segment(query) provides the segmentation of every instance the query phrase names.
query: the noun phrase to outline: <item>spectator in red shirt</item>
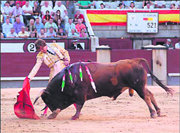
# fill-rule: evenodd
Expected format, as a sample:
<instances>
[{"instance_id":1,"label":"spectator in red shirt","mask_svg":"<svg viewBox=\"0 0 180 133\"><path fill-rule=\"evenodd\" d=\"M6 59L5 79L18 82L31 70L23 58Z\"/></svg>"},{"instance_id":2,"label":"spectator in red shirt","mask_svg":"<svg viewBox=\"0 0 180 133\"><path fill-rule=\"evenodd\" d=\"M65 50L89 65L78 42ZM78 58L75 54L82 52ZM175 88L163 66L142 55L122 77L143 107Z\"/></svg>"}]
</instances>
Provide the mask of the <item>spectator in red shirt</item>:
<instances>
[{"instance_id":1,"label":"spectator in red shirt","mask_svg":"<svg viewBox=\"0 0 180 133\"><path fill-rule=\"evenodd\" d=\"M79 17L78 22L75 27L78 33L80 33L81 29L86 28L86 27L82 22L82 18L81 20Z\"/></svg>"},{"instance_id":2,"label":"spectator in red shirt","mask_svg":"<svg viewBox=\"0 0 180 133\"><path fill-rule=\"evenodd\" d=\"M84 15L80 13L80 10L77 10L75 16L74 15L75 21L74 23L77 24L78 22L79 17L81 20L82 18L82 23L86 24L85 23Z\"/></svg>"},{"instance_id":3,"label":"spectator in red shirt","mask_svg":"<svg viewBox=\"0 0 180 133\"><path fill-rule=\"evenodd\" d=\"M44 16L42 20L43 24L44 24L49 21L52 17L50 15L49 11L47 10L45 15Z\"/></svg>"}]
</instances>

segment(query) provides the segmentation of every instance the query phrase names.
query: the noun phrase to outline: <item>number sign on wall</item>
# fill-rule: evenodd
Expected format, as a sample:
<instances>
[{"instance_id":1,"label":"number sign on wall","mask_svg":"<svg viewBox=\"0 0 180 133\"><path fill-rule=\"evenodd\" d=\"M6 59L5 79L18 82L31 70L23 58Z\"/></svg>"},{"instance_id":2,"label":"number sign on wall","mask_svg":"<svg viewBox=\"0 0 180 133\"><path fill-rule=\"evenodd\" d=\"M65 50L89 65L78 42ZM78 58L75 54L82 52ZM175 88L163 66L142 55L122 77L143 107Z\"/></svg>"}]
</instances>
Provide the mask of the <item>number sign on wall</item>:
<instances>
[{"instance_id":1,"label":"number sign on wall","mask_svg":"<svg viewBox=\"0 0 180 133\"><path fill-rule=\"evenodd\" d=\"M130 33L158 33L158 13L148 13L143 12L145 13L140 12L142 13L134 12L135 13L130 12L128 13L127 14L127 32Z\"/></svg>"}]
</instances>

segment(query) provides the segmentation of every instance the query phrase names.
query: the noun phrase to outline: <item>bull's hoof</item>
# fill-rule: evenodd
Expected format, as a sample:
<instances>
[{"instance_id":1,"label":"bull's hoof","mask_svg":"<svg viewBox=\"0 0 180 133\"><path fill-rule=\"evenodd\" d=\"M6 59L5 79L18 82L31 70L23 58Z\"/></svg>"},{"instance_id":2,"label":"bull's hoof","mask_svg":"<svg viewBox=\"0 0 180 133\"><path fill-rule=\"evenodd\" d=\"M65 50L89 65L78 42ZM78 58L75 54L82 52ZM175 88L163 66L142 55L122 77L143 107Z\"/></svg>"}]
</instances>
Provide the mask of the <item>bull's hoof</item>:
<instances>
[{"instance_id":1,"label":"bull's hoof","mask_svg":"<svg viewBox=\"0 0 180 133\"><path fill-rule=\"evenodd\" d=\"M77 116L72 116L71 120L76 120L80 118Z\"/></svg>"},{"instance_id":2,"label":"bull's hoof","mask_svg":"<svg viewBox=\"0 0 180 133\"><path fill-rule=\"evenodd\" d=\"M152 114L151 112L151 118L156 118L156 115L154 111Z\"/></svg>"},{"instance_id":3,"label":"bull's hoof","mask_svg":"<svg viewBox=\"0 0 180 133\"><path fill-rule=\"evenodd\" d=\"M55 117L59 114L55 112L54 112L51 114L46 118L51 119L57 118Z\"/></svg>"}]
</instances>

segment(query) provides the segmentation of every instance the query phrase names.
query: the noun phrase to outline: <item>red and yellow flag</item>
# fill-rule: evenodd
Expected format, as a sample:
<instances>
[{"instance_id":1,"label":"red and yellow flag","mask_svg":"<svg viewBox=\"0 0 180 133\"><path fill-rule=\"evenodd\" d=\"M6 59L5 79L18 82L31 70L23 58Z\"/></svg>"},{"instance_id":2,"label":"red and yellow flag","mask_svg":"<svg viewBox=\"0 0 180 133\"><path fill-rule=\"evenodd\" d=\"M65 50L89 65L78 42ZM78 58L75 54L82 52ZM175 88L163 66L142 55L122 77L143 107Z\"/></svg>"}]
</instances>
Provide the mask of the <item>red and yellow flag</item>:
<instances>
[{"instance_id":1,"label":"red and yellow flag","mask_svg":"<svg viewBox=\"0 0 180 133\"><path fill-rule=\"evenodd\" d=\"M126 26L127 18L127 13L130 12L155 12L159 13L159 23L170 22L175 22L180 23L180 10L87 10L87 15L90 22L92 26L100 26L98 25L107 26ZM151 20L154 18L143 18L143 20Z\"/></svg>"}]
</instances>

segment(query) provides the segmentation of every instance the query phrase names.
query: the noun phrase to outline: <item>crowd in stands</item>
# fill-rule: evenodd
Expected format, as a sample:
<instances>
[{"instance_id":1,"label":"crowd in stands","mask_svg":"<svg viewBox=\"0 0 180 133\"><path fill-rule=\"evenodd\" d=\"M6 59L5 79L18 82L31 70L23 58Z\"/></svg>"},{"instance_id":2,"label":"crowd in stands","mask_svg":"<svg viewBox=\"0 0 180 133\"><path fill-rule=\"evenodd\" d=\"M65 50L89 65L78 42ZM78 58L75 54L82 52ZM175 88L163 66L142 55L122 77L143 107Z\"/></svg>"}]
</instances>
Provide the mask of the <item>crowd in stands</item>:
<instances>
[{"instance_id":1,"label":"crowd in stands","mask_svg":"<svg viewBox=\"0 0 180 133\"><path fill-rule=\"evenodd\" d=\"M178 0L174 1L153 1L149 0L137 1L92 1L94 0L88 1L58 1L54 0L50 1L46 1L36 0L38 1L30 0L22 1L10 0L5 1L1 1L1 21L0 19L1 25L1 37L8 38L18 38L16 37L23 38L44 38L49 37L47 38L64 37L62 38L69 37L88 37L87 29L85 24L85 20L83 14L81 14L80 10L74 10L77 9L134 9L157 9L155 8L162 9L180 9L180 3Z\"/></svg>"},{"instance_id":2,"label":"crowd in stands","mask_svg":"<svg viewBox=\"0 0 180 133\"><path fill-rule=\"evenodd\" d=\"M88 37L87 29L85 23L84 16L78 9L75 13L75 1L39 1L27 0L25 1L1 1L1 38L51 38L60 37L64 38L69 37Z\"/></svg>"}]
</instances>

